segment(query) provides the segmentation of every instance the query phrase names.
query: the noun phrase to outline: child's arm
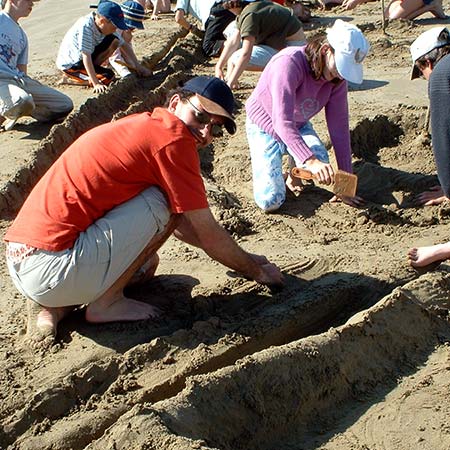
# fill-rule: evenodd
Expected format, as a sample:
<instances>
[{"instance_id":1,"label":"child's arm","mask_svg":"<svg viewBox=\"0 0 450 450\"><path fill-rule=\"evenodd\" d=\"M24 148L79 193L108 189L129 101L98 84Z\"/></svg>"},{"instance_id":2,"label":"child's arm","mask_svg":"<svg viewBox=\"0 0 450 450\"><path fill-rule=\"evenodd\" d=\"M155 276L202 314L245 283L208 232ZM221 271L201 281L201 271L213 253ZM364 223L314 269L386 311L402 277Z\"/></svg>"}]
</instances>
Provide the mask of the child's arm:
<instances>
[{"instance_id":1,"label":"child's arm","mask_svg":"<svg viewBox=\"0 0 450 450\"><path fill-rule=\"evenodd\" d=\"M98 93L106 91L107 87L101 83L101 81L97 79L95 70L91 54L89 54L82 52L82 57L83 63L92 85L95 93Z\"/></svg>"},{"instance_id":2,"label":"child's arm","mask_svg":"<svg viewBox=\"0 0 450 450\"><path fill-rule=\"evenodd\" d=\"M152 76L152 71L140 64L136 56L131 43L125 42L120 48L120 50L124 59L127 64L127 67L131 68L131 69L136 71L140 76Z\"/></svg>"}]
</instances>

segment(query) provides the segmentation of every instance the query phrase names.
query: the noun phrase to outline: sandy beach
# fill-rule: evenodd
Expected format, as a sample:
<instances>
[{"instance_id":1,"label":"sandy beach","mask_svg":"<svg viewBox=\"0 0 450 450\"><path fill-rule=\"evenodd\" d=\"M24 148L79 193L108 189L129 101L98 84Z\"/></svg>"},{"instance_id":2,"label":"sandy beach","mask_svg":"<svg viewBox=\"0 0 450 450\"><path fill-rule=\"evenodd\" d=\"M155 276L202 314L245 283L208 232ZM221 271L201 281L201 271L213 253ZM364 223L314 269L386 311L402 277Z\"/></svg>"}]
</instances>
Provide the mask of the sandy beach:
<instances>
[{"instance_id":1,"label":"sandy beach","mask_svg":"<svg viewBox=\"0 0 450 450\"><path fill-rule=\"evenodd\" d=\"M411 65L409 46L422 31L438 24L450 24L450 19L435 19L429 13L413 21L393 21L383 33L380 2L369 2L350 12L338 7L325 11L314 7L312 20L304 26L307 38L341 18L358 25L371 43L362 85L349 87L349 100L354 172L358 175L358 194L367 201L362 209L329 202L333 193L311 183L298 197L291 195L276 214L263 214L253 201L250 157L245 131L245 103L260 75L246 72L235 95L238 133L217 139L214 145L200 151L201 166L210 205L216 218L246 250L265 255L283 269L287 286L274 292L231 272L198 249L171 238L160 251L161 263L154 280L128 292L133 298L154 304L165 312L161 320L95 325L85 322L82 307L63 319L54 345L33 347L27 339L25 300L12 285L3 257L0 263L0 341L0 448L11 450L127 449L151 450L448 450L450 446L450 264L445 262L429 270L416 271L407 264L408 248L449 241L450 206L416 207L412 198L437 182L430 137L426 123L428 101L426 80L409 80ZM64 123L53 126L39 124L30 118L21 118L13 132L0 133L0 220L2 237L33 185L75 138L94 126L155 107L177 83L197 74L213 74L215 61L203 58L198 39L181 31L169 13L157 21L145 20L145 29L136 33L134 40L135 53L155 74L147 79L131 77L118 81L105 93L97 95L91 89L57 84L60 78L54 62L63 34L77 18L89 12L90 1L41 0L21 23L30 38L30 75L70 95L76 107ZM324 142L331 148L323 112L312 123Z\"/></svg>"}]
</instances>

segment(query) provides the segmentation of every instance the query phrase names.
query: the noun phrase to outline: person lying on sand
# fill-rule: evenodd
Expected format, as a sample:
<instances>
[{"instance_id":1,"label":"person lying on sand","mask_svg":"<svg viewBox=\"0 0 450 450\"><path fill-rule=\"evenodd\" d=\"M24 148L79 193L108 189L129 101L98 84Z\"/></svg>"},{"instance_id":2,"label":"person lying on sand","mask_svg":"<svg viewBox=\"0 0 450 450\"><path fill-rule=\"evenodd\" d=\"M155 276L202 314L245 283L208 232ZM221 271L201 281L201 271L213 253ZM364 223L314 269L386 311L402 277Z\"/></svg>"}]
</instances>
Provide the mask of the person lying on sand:
<instances>
[{"instance_id":1,"label":"person lying on sand","mask_svg":"<svg viewBox=\"0 0 450 450\"><path fill-rule=\"evenodd\" d=\"M73 102L68 96L56 90L44 85L27 75L29 46L27 35L19 24L19 19L30 16L33 6L33 0L3 0L0 16L0 128L6 131L11 130L19 118L25 116L30 116L41 122L61 121L73 110Z\"/></svg>"},{"instance_id":2,"label":"person lying on sand","mask_svg":"<svg viewBox=\"0 0 450 450\"><path fill-rule=\"evenodd\" d=\"M437 262L442 262L450 258L450 242L430 246L418 247L414 247L408 250L408 258L410 265L416 268L424 267Z\"/></svg>"},{"instance_id":3,"label":"person lying on sand","mask_svg":"<svg viewBox=\"0 0 450 450\"><path fill-rule=\"evenodd\" d=\"M385 9L384 14L385 18L391 20L398 19L411 20L416 18L423 14L429 12L437 18L445 19L446 15L443 9L442 0L392 0ZM320 0L321 5L325 8L328 6L341 4L348 10L354 9L360 4L368 2L373 0Z\"/></svg>"},{"instance_id":4,"label":"person lying on sand","mask_svg":"<svg viewBox=\"0 0 450 450\"><path fill-rule=\"evenodd\" d=\"M243 250L216 221L210 211L200 170L200 162L197 150L210 144L225 129L231 134L235 133L236 125L232 115L234 104L233 93L223 81L215 77L199 76L188 81L185 85L169 95L165 108L157 107L151 112L131 115L113 122L101 125L88 131L71 144L34 187L5 236L8 269L16 287L27 298L29 314L29 337L38 342L54 338L58 322L77 305L87 305L84 318L91 323L144 320L157 317L159 312L154 306L124 296L123 288L131 283L142 282L154 275L159 261L157 251L172 233L185 242L203 249L211 258L255 281L268 285L280 285L284 281L280 270L263 256L253 255Z\"/></svg>"},{"instance_id":5,"label":"person lying on sand","mask_svg":"<svg viewBox=\"0 0 450 450\"><path fill-rule=\"evenodd\" d=\"M256 203L264 211L270 212L279 209L286 199L286 187L295 193L301 193L301 180L282 174L282 156L287 153L291 164L308 170L314 174L320 183L328 185L334 182L335 171L329 162L328 152L311 125L310 119L325 108L327 124L339 169L352 173L352 168L347 91L347 81L359 84L363 81L362 63L370 48L368 41L357 27L338 19L325 35L318 35L303 47L290 47L282 50L270 60L246 104L247 120L247 137L250 149L253 175L253 192ZM352 206L361 206L365 201L360 197L335 197L331 201L341 200Z\"/></svg>"},{"instance_id":6,"label":"person lying on sand","mask_svg":"<svg viewBox=\"0 0 450 450\"><path fill-rule=\"evenodd\" d=\"M450 66L450 31L444 26L439 26L428 30L421 34L412 44L410 48L413 64L411 79L422 77L428 81L428 90L430 105L430 117L433 151L440 185L434 186L429 190L418 195L415 199L419 205L437 205L449 200L450 196Z\"/></svg>"}]
</instances>

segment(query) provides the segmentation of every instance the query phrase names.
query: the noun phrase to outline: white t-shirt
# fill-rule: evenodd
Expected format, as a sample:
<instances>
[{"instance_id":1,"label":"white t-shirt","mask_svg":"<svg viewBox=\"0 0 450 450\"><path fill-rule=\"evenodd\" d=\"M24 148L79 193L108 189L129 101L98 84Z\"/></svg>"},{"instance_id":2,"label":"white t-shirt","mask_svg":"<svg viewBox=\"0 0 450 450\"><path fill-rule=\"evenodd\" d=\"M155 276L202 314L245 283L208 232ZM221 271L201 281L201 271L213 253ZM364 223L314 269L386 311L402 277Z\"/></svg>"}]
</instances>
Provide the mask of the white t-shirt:
<instances>
[{"instance_id":1,"label":"white t-shirt","mask_svg":"<svg viewBox=\"0 0 450 450\"><path fill-rule=\"evenodd\" d=\"M94 52L96 46L102 42L105 37L100 31L95 24L95 11L89 14L80 18L75 23L68 31L64 37L60 46L56 62L57 67L62 70L70 68L82 60L82 53L91 54ZM124 43L123 39L116 31L115 35L119 38L119 47Z\"/></svg>"},{"instance_id":2,"label":"white t-shirt","mask_svg":"<svg viewBox=\"0 0 450 450\"><path fill-rule=\"evenodd\" d=\"M18 64L28 65L28 39L23 29L5 12L1 10L0 15L0 75L1 73L13 76L23 76L24 74L16 68Z\"/></svg>"},{"instance_id":3,"label":"white t-shirt","mask_svg":"<svg viewBox=\"0 0 450 450\"><path fill-rule=\"evenodd\" d=\"M177 0L175 10L182 9L186 14L190 14L200 21L204 27L207 20L210 14L211 9L216 0Z\"/></svg>"}]
</instances>

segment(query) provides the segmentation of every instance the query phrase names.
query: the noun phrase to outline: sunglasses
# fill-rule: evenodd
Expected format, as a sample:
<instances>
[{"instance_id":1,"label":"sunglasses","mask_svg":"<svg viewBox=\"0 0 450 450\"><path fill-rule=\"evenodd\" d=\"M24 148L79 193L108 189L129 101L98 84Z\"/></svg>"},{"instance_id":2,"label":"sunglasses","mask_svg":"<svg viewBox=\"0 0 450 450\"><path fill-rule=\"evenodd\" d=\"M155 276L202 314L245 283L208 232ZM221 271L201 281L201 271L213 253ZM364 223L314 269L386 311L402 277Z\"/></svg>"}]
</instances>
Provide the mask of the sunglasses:
<instances>
[{"instance_id":1,"label":"sunglasses","mask_svg":"<svg viewBox=\"0 0 450 450\"><path fill-rule=\"evenodd\" d=\"M214 137L223 137L223 124L212 123L212 118L207 112L201 111L188 99L185 100L191 105L195 118L199 123L203 125L207 125L211 124L211 135Z\"/></svg>"}]
</instances>

